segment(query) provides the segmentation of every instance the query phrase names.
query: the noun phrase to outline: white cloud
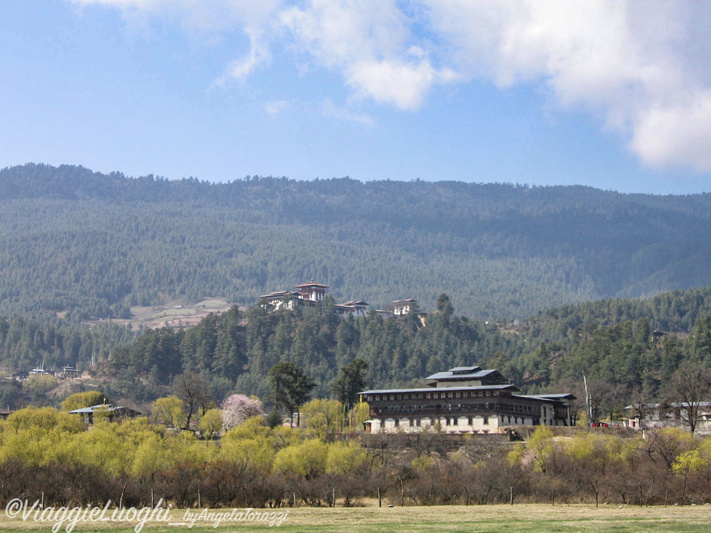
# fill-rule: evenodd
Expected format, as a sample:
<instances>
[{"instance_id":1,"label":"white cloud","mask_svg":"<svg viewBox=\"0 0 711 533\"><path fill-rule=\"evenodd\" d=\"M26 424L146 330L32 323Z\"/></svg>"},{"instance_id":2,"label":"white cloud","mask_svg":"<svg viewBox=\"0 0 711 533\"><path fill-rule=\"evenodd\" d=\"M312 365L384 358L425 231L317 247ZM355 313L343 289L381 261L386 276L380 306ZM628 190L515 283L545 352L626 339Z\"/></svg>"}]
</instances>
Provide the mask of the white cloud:
<instances>
[{"instance_id":1,"label":"white cloud","mask_svg":"<svg viewBox=\"0 0 711 533\"><path fill-rule=\"evenodd\" d=\"M399 109L415 111L421 107L430 88L436 84L450 83L456 79L455 73L450 68L438 69L433 66L427 54L416 42L410 27L411 21L394 0L313 0L302 7L292 7L281 12L282 25L289 31L297 50L307 52L309 59L341 73L347 85L351 87L360 98L372 98L376 103L393 105Z\"/></svg>"},{"instance_id":2,"label":"white cloud","mask_svg":"<svg viewBox=\"0 0 711 533\"><path fill-rule=\"evenodd\" d=\"M711 161L704 148L711 140L711 41L706 36L711 18L711 3L689 0L371 0L71 0L76 3L111 6L127 11L176 17L191 31L245 31L250 38L250 50L229 66L217 83L246 77L269 62L271 49L279 47L290 50L301 68L325 68L337 73L356 98L409 111L418 111L436 86L485 79L501 87L531 83L544 88L552 107L590 111L602 119L605 127L618 133L642 162L651 166L685 165L702 172L711 172Z\"/></svg>"},{"instance_id":3,"label":"white cloud","mask_svg":"<svg viewBox=\"0 0 711 533\"><path fill-rule=\"evenodd\" d=\"M263 41L260 30L247 29L245 30L249 38L250 44L250 49L246 56L239 60L232 62L221 77L216 80L213 85L222 86L230 79L243 79L252 73L258 67L268 62L271 56L267 45Z\"/></svg>"},{"instance_id":4,"label":"white cloud","mask_svg":"<svg viewBox=\"0 0 711 533\"><path fill-rule=\"evenodd\" d=\"M402 11L398 9L394 0L311 0L302 3L301 7L293 7L285 9L279 15L281 23L290 33L298 51L306 52L315 60L328 67L341 68L360 60L395 56L408 49L403 45L410 35L407 20Z\"/></svg>"},{"instance_id":5,"label":"white cloud","mask_svg":"<svg viewBox=\"0 0 711 533\"><path fill-rule=\"evenodd\" d=\"M266 103L264 107L265 112L271 116L275 116L281 113L286 110L289 106L289 102L286 100L278 100L272 101Z\"/></svg>"},{"instance_id":6,"label":"white cloud","mask_svg":"<svg viewBox=\"0 0 711 533\"><path fill-rule=\"evenodd\" d=\"M242 79L250 75L259 67L269 62L271 55L269 51L269 39L265 36L270 34L270 26L282 4L281 0L70 0L75 3L85 5L95 4L121 9L134 23L138 14L147 17L160 16L179 19L180 23L187 31L200 34L215 33L238 30L244 32L249 37L249 49L247 53L227 66L223 74L214 81L213 86L222 86L231 79ZM144 20L139 20L138 24L144 24Z\"/></svg>"},{"instance_id":7,"label":"white cloud","mask_svg":"<svg viewBox=\"0 0 711 533\"><path fill-rule=\"evenodd\" d=\"M392 104L403 110L416 110L420 108L429 89L434 83L451 81L456 79L456 74L448 69L437 71L426 61L415 63L406 63L383 60L370 62L358 62L346 68L346 81L361 97L370 97L378 103Z\"/></svg>"},{"instance_id":8,"label":"white cloud","mask_svg":"<svg viewBox=\"0 0 711 533\"><path fill-rule=\"evenodd\" d=\"M675 106L661 106L649 109L642 115L635 126L631 144L632 149L649 165L657 167L671 165L685 166L701 172L711 171L711 151L709 147L711 136L711 90L701 94L695 95L688 103Z\"/></svg>"},{"instance_id":9,"label":"white cloud","mask_svg":"<svg viewBox=\"0 0 711 533\"><path fill-rule=\"evenodd\" d=\"M710 55L697 52L700 45L709 51L708 39L699 39L710 22L711 5L700 2L668 2L664 0L581 0L574 2L563 0L520 0L513 2L457 0L425 0L434 33L441 37L454 67L469 77L486 78L501 86L523 83L539 83L548 88L551 103L562 108L579 107L601 114L608 128L614 128L631 141L628 148L650 166L685 165L701 171L711 171L711 162L699 146L711 140L708 112L709 81L711 77Z\"/></svg>"}]
</instances>

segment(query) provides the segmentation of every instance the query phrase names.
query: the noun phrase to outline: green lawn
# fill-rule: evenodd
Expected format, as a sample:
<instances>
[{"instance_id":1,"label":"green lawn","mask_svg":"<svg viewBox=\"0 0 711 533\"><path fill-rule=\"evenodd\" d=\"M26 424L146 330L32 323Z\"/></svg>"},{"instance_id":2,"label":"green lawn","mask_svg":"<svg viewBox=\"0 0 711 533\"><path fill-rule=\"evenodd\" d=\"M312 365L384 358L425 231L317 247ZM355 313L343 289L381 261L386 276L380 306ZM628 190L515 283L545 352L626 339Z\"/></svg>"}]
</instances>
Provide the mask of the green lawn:
<instances>
[{"instance_id":1,"label":"green lawn","mask_svg":"<svg viewBox=\"0 0 711 533\"><path fill-rule=\"evenodd\" d=\"M391 532L504 532L508 533L527 532L695 532L711 532L711 506L641 508L635 507L603 506L599 508L586 505L523 505L405 507L383 508L372 507L354 508L307 508L285 509L288 515L280 527L270 527L264 523L232 522L221 524L217 531L241 532L273 530L281 533L296 532L372 533ZM0 531L50 531L53 524L10 519L3 512L0 516ZM155 522L147 524L144 531L157 532L191 531L204 533L215 530L212 522L197 520L192 528ZM108 532L133 531L134 523L94 523L78 524L76 530ZM185 511L171 510L171 522L182 522ZM209 510L214 513L226 510ZM67 531L64 525L59 531Z\"/></svg>"}]
</instances>

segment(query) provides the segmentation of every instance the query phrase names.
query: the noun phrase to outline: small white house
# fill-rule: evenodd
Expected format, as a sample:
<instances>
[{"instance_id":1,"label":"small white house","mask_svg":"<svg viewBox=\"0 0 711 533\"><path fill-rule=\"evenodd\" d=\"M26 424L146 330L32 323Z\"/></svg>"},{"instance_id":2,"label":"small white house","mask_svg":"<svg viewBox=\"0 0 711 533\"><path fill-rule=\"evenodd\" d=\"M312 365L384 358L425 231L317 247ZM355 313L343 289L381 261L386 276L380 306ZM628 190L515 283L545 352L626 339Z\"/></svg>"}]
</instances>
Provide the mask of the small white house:
<instances>
[{"instance_id":1,"label":"small white house","mask_svg":"<svg viewBox=\"0 0 711 533\"><path fill-rule=\"evenodd\" d=\"M403 300L392 301L393 314L397 316L401 316L409 314L413 309L417 301L413 299L403 299Z\"/></svg>"},{"instance_id":2,"label":"small white house","mask_svg":"<svg viewBox=\"0 0 711 533\"><path fill-rule=\"evenodd\" d=\"M349 301L342 304L336 304L336 312L341 316L352 316L357 317L366 316L368 312L367 308L369 304L363 301Z\"/></svg>"}]
</instances>

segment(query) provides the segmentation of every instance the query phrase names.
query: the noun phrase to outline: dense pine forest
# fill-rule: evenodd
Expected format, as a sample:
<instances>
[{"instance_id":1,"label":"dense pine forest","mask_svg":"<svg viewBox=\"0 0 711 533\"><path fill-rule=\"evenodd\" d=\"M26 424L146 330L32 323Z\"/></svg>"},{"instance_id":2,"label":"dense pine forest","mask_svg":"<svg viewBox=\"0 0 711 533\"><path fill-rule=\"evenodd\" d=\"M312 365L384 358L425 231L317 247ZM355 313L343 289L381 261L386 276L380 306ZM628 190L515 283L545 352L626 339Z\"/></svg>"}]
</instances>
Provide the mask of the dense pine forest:
<instances>
[{"instance_id":1,"label":"dense pine forest","mask_svg":"<svg viewBox=\"0 0 711 533\"><path fill-rule=\"evenodd\" d=\"M607 300L551 309L515 324L479 321L458 315L447 294L441 294L432 305L434 312L386 318L377 313L355 319L338 317L333 299L328 296L323 305L276 311L255 306L210 315L192 329L163 328L136 333L108 322L87 326L64 320L34 320L17 317L0 321L0 365L8 371L25 370L43 364L56 370L64 365L76 366L92 377L90 384L115 399L143 406L173 390L176 380L187 371L198 375L210 397L218 403L234 391L269 399L268 370L284 360L298 365L315 383L313 397L328 398L340 370L357 358L367 362L367 387L421 385L425 376L450 367L473 363L499 369L524 391L567 391L581 395L581 375L586 374L601 410L611 415L634 397L659 398L666 394L665 385L682 360L701 360L711 364L711 288L667 293L646 300ZM45 383L31 379L23 383L12 381L0 383L0 405L17 407L30 403L57 405L68 394L89 385L79 380L66 390L50 379Z\"/></svg>"},{"instance_id":2,"label":"dense pine forest","mask_svg":"<svg viewBox=\"0 0 711 533\"><path fill-rule=\"evenodd\" d=\"M195 301L207 296L222 296L235 303L252 305L260 294L289 288L311 278L327 284L337 302L358 298L381 308L394 299L414 297L430 312L439 293L446 292L459 313L481 319L521 319L544 309L603 298L648 297L665 291L711 285L711 271L706 267L711 250L707 235L711 213L711 195L667 196L621 194L582 187L530 187L517 185L378 181L365 183L346 178L304 182L280 178L251 177L214 185L193 178L171 181L152 176L128 178L119 173L99 174L78 166L27 165L0 170L0 313L7 315L67 311L72 319L130 316L130 306L160 304L169 301Z\"/></svg>"},{"instance_id":3,"label":"dense pine forest","mask_svg":"<svg viewBox=\"0 0 711 533\"><path fill-rule=\"evenodd\" d=\"M290 361L300 366L317 384L314 395L326 398L339 370L356 358L368 362L367 384L376 387L424 384L427 375L456 366L474 363L499 369L525 391L562 389L578 391L583 372L613 409L635 392L652 397L664 393L663 386L684 359L700 359L711 363L711 289L663 296L645 302L617 301L583 305L576 309L557 309L523 322L516 328L457 317L447 295L441 295L432 314L384 318L377 314L357 319L337 317L332 299L320 307L272 312L257 306L242 312L234 308L228 313L212 316L188 331L159 330L147 331L133 343L116 350L107 367L122 389L115 391L138 398L151 399L151 391L159 390L186 369L202 373L217 397L223 397L232 389L266 398L269 392L267 372L280 361ZM687 310L674 321L688 325L681 335L670 333L660 338L653 337L653 328L645 308L658 307L660 321L683 308ZM676 302L665 313L661 311L664 301ZM602 309L608 309L607 321L596 318Z\"/></svg>"}]
</instances>

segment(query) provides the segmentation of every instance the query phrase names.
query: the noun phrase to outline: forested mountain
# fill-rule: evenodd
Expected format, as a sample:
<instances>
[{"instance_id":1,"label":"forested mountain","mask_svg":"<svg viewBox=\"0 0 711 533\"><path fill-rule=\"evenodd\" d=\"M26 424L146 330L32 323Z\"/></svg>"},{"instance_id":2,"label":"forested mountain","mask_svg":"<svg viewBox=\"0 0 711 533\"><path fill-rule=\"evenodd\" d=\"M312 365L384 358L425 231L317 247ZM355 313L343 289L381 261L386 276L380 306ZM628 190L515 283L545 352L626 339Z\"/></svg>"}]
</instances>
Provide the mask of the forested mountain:
<instances>
[{"instance_id":1,"label":"forested mountain","mask_svg":"<svg viewBox=\"0 0 711 533\"><path fill-rule=\"evenodd\" d=\"M442 291L449 294L456 308L463 314L483 319L522 318L546 308L601 298L650 296L668 290L711 285L711 243L708 239L711 195L673 196L627 195L581 187L536 187L448 182L361 182L345 178L304 182L280 178L247 178L214 185L191 178L171 181L151 176L133 179L118 173L104 175L79 167L29 164L0 170L0 312L6 314L69 310L74 317L128 316L131 305L152 305L173 299L196 300L206 296L226 296L230 301L252 304L259 295L312 279L328 284L336 301L362 299L379 308L398 298L415 297L427 308Z\"/></svg>"}]
</instances>

